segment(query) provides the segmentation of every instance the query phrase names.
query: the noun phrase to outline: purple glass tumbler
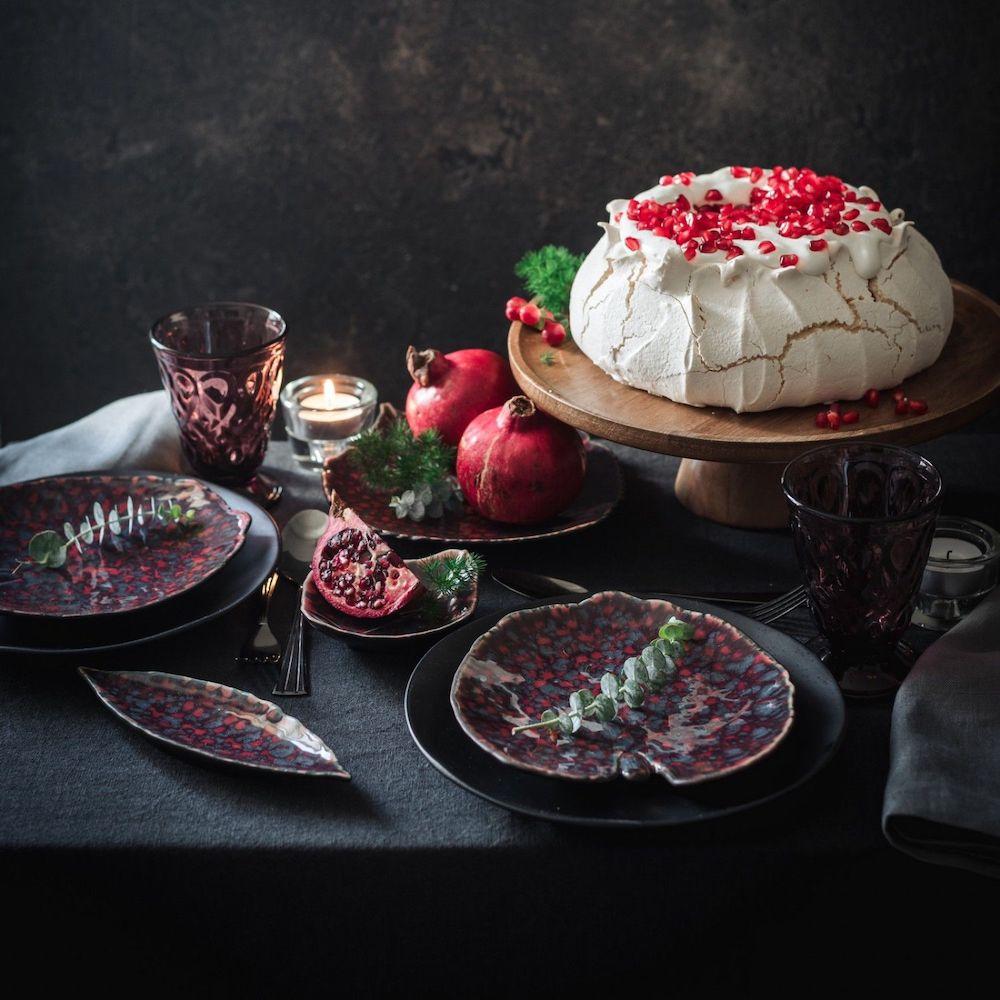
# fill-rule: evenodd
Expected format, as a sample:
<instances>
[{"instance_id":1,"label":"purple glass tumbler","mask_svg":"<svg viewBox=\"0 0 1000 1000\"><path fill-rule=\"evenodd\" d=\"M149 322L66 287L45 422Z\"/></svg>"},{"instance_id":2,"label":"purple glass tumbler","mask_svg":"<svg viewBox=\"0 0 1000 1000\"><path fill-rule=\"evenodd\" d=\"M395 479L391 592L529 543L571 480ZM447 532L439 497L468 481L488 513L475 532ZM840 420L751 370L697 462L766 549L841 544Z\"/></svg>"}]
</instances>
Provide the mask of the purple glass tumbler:
<instances>
[{"instance_id":1,"label":"purple glass tumbler","mask_svg":"<svg viewBox=\"0 0 1000 1000\"><path fill-rule=\"evenodd\" d=\"M265 454L281 386L285 346L285 322L274 310L253 304L221 302L196 306L167 315L154 323L149 333L163 384L168 391L179 428L184 455L198 474L221 484L235 486L268 504L280 497L281 487L258 472Z\"/></svg>"},{"instance_id":2,"label":"purple glass tumbler","mask_svg":"<svg viewBox=\"0 0 1000 1000\"><path fill-rule=\"evenodd\" d=\"M790 510L792 534L800 566L805 575L812 611L831 651L829 664L845 689L860 693L879 693L898 684L893 659L894 649L910 622L941 502L942 482L932 463L908 450L887 445L858 443L834 445L813 450L793 460L784 470L782 485Z\"/></svg>"}]
</instances>

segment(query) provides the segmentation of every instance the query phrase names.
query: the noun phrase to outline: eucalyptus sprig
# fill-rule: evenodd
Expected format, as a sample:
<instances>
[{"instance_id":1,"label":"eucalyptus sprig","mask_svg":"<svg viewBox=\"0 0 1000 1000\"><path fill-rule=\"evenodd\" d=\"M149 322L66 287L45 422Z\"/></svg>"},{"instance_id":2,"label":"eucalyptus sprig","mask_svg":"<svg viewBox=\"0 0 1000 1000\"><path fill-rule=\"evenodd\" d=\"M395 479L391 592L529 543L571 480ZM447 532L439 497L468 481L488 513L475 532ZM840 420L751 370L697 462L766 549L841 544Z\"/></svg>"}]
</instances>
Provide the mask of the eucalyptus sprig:
<instances>
[{"instance_id":1,"label":"eucalyptus sprig","mask_svg":"<svg viewBox=\"0 0 1000 1000\"><path fill-rule=\"evenodd\" d=\"M106 537L130 536L137 528L142 532L148 521L149 525L164 524L192 527L197 512L192 508L185 510L175 502L159 501L151 496L147 510L143 502L137 502L129 495L124 502L124 512L118 510L118 503L106 509L98 502L94 502L91 514L85 515L78 528L68 521L63 524L63 535L52 529L37 533L29 540L27 558L18 561L10 572L15 575L23 566L30 564L55 569L61 567L66 561L68 549L73 546L82 554L84 545L102 545Z\"/></svg>"},{"instance_id":2,"label":"eucalyptus sprig","mask_svg":"<svg viewBox=\"0 0 1000 1000\"><path fill-rule=\"evenodd\" d=\"M564 246L548 245L527 253L515 265L515 274L522 279L526 290L537 299L538 305L551 311L560 321L565 323L569 310L570 291L577 272L584 259L584 254L574 254Z\"/></svg>"},{"instance_id":3,"label":"eucalyptus sprig","mask_svg":"<svg viewBox=\"0 0 1000 1000\"><path fill-rule=\"evenodd\" d=\"M400 518L408 517L417 521L427 517L438 518L451 506L460 504L462 499L457 483L451 475L456 449L443 441L437 430L431 429L414 436L405 419L396 419L386 429L372 428L358 437L351 452L351 461L361 472L368 485L373 489L394 491L389 504Z\"/></svg>"},{"instance_id":4,"label":"eucalyptus sprig","mask_svg":"<svg viewBox=\"0 0 1000 1000\"><path fill-rule=\"evenodd\" d=\"M429 588L439 595L446 596L463 593L469 589L486 567L486 560L477 553L464 552L453 556L444 556L424 566L422 573Z\"/></svg>"},{"instance_id":5,"label":"eucalyptus sprig","mask_svg":"<svg viewBox=\"0 0 1000 1000\"><path fill-rule=\"evenodd\" d=\"M543 712L539 722L513 727L512 734L540 728L558 728L561 733L571 736L581 728L584 719L593 717L603 724L613 721L623 704L633 709L641 706L648 694L660 691L676 674L676 659L684 651L684 645L693 635L693 627L672 616L659 630L658 637L651 643L644 647L639 656L626 659L619 673L607 672L601 677L599 694L595 696L590 690L582 689L570 695L568 711L558 712L550 708Z\"/></svg>"}]
</instances>

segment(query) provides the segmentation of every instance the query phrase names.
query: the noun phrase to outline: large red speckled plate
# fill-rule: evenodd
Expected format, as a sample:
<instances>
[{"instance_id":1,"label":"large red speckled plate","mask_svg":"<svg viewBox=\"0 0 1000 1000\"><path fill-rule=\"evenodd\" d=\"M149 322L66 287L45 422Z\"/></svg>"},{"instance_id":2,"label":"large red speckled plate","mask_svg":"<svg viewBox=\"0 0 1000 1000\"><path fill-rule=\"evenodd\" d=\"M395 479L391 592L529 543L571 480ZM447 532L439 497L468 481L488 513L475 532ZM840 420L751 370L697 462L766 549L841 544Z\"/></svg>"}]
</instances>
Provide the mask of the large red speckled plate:
<instances>
[{"instance_id":1,"label":"large red speckled plate","mask_svg":"<svg viewBox=\"0 0 1000 1000\"><path fill-rule=\"evenodd\" d=\"M452 708L461 727L476 744L502 762L540 774L574 780L607 781L620 774L630 780L659 773L673 785L689 785L726 775L751 765L774 749L789 731L793 716L793 687L787 671L734 626L710 614L688 611L664 600L642 600L620 592L604 592L577 604L552 605L510 613L474 643L455 674L451 692ZM537 721L546 709L567 710L570 693L585 687L597 694L603 672L619 672L625 658L638 654L672 615L692 624L696 630L678 664L677 677L659 693L650 694L638 709L621 708L614 722L603 724L589 718L573 737L551 730L536 730L512 735L512 727Z\"/></svg>"},{"instance_id":2,"label":"large red speckled plate","mask_svg":"<svg viewBox=\"0 0 1000 1000\"><path fill-rule=\"evenodd\" d=\"M239 689L199 679L152 671L106 671L83 668L79 670L101 700L115 715L150 738L173 749L225 763L279 773L350 779L350 775L339 763L332 750L296 718L286 715L280 707Z\"/></svg>"},{"instance_id":3,"label":"large red speckled plate","mask_svg":"<svg viewBox=\"0 0 1000 1000\"><path fill-rule=\"evenodd\" d=\"M167 475L82 474L33 480L0 488L0 612L57 618L109 615L145 608L188 591L217 572L243 545L251 515L231 508L221 497L198 479ZM78 526L98 501L106 511L114 504L122 514L130 494L136 504L173 501L196 512L193 530L161 525L143 534L137 530L130 536L109 537L102 545L69 546L65 564L57 570L25 564L13 575L10 570L26 555L30 537L44 529L61 533L65 521Z\"/></svg>"}]
</instances>

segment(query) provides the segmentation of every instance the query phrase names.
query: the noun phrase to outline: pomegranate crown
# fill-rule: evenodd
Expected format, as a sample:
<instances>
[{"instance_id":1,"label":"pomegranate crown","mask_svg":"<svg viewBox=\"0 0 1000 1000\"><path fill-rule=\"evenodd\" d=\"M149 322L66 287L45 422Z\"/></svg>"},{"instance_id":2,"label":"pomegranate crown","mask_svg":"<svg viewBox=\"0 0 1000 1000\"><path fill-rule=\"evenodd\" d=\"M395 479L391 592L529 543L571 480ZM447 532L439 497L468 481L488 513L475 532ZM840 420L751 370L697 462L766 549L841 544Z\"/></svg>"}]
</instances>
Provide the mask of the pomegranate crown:
<instances>
[{"instance_id":1,"label":"pomegranate crown","mask_svg":"<svg viewBox=\"0 0 1000 1000\"><path fill-rule=\"evenodd\" d=\"M434 349L418 350L411 344L407 349L406 358L407 369L412 379L422 387L426 387L431 384L434 375L443 367L448 364L441 353Z\"/></svg>"}]
</instances>

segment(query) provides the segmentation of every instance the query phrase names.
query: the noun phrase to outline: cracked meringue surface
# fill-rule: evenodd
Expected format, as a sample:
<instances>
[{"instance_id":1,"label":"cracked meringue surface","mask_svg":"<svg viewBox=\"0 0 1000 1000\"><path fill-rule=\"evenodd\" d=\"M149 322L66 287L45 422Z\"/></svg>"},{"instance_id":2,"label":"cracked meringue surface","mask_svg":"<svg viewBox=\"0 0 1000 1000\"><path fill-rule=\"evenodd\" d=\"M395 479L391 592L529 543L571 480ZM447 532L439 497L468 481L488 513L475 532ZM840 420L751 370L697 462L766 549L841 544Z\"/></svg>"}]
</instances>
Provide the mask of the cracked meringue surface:
<instances>
[{"instance_id":1,"label":"cracked meringue surface","mask_svg":"<svg viewBox=\"0 0 1000 1000\"><path fill-rule=\"evenodd\" d=\"M722 249L709 242L681 241L636 222L637 203L668 205L683 196L695 210L706 205L749 206L754 188L768 186L768 171L754 180L733 173L747 168L724 167L709 175L682 174L628 200L611 201L605 233L581 266L571 291L570 320L574 340L592 361L618 381L672 400L698 406L721 406L745 412L860 398L868 388L888 388L934 363L944 347L953 319L952 289L933 248L898 209L888 213L869 187L848 188L846 233L818 232L819 221L810 221L811 233L765 218L742 230L753 238L724 240Z\"/></svg>"}]
</instances>

